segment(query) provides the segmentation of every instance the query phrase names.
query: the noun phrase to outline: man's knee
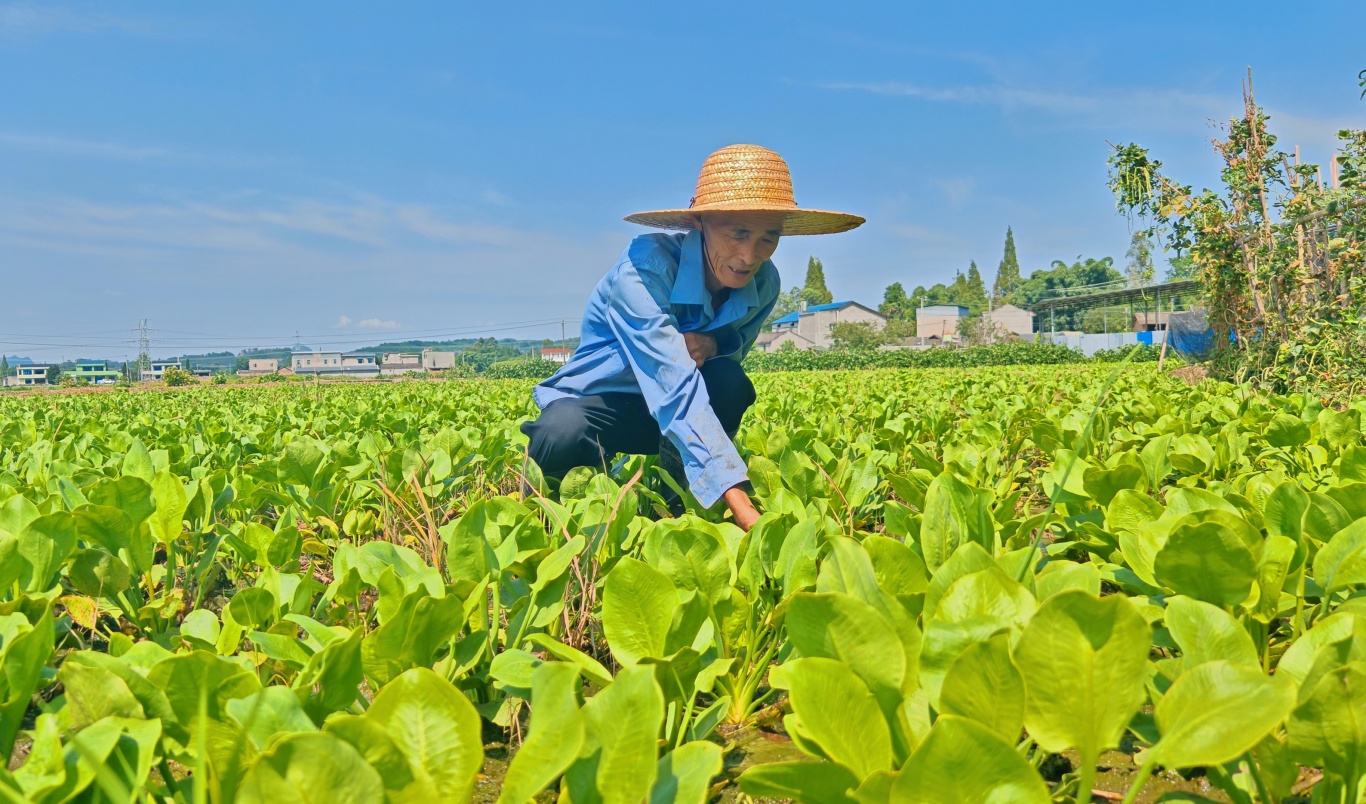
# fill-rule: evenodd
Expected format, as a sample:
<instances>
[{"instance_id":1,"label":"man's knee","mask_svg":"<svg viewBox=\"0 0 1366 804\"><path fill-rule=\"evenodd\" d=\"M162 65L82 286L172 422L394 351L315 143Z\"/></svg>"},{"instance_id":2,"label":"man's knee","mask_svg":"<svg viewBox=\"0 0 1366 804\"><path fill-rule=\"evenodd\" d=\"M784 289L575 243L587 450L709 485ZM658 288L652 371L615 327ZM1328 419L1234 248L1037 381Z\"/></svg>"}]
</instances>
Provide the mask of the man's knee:
<instances>
[{"instance_id":1,"label":"man's knee","mask_svg":"<svg viewBox=\"0 0 1366 804\"><path fill-rule=\"evenodd\" d=\"M702 366L701 371L714 412L727 432L734 433L738 428L745 412L756 400L756 390L738 361L722 358L709 361Z\"/></svg>"},{"instance_id":2,"label":"man's knee","mask_svg":"<svg viewBox=\"0 0 1366 804\"><path fill-rule=\"evenodd\" d=\"M547 475L560 475L576 466L596 464L600 458L600 451L597 446L596 433L587 411L578 399L561 399L549 404L535 421L524 423L521 429L529 438L528 454Z\"/></svg>"}]
</instances>

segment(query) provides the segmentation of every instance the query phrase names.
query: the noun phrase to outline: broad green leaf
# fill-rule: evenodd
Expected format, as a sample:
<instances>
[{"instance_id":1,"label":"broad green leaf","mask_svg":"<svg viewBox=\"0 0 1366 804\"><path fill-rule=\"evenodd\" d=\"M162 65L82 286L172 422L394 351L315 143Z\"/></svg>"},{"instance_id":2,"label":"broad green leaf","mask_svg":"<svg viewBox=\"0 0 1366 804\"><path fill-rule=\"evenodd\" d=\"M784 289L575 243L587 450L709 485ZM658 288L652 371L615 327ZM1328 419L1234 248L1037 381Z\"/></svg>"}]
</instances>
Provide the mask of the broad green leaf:
<instances>
[{"instance_id":1,"label":"broad green leaf","mask_svg":"<svg viewBox=\"0 0 1366 804\"><path fill-rule=\"evenodd\" d=\"M1319 542L1327 542L1336 534L1352 523L1352 517L1342 505L1326 494L1316 492L1308 494L1309 506L1304 515L1304 534Z\"/></svg>"},{"instance_id":2,"label":"broad green leaf","mask_svg":"<svg viewBox=\"0 0 1366 804\"><path fill-rule=\"evenodd\" d=\"M1014 804L1049 804L1050 795L1042 780L1021 754L988 728L970 719L947 714L940 717L926 739L906 763L892 786L892 800L922 802L926 804L963 804L967 802L998 802Z\"/></svg>"},{"instance_id":3,"label":"broad green leaf","mask_svg":"<svg viewBox=\"0 0 1366 804\"><path fill-rule=\"evenodd\" d=\"M1313 575L1315 582L1326 591L1333 591L1346 586L1366 583L1366 517L1356 521L1336 533L1315 555L1313 563Z\"/></svg>"},{"instance_id":4,"label":"broad green leaf","mask_svg":"<svg viewBox=\"0 0 1366 804\"><path fill-rule=\"evenodd\" d=\"M712 779L723 770L722 747L716 744L703 741L689 742L666 754L658 762L657 777L649 796L650 804L705 804L709 799L709 787Z\"/></svg>"},{"instance_id":5,"label":"broad green leaf","mask_svg":"<svg viewBox=\"0 0 1366 804\"><path fill-rule=\"evenodd\" d=\"M1114 496L1106 509L1106 527L1113 532L1137 529L1142 523L1156 520L1163 515L1164 510L1161 504L1147 495L1130 489L1121 489Z\"/></svg>"},{"instance_id":6,"label":"broad green leaf","mask_svg":"<svg viewBox=\"0 0 1366 804\"><path fill-rule=\"evenodd\" d=\"M228 715L242 727L259 749L267 749L275 736L289 733L316 731L316 727L305 713L296 695L287 687L271 686L262 689L252 695L227 701L225 707Z\"/></svg>"},{"instance_id":7,"label":"broad green leaf","mask_svg":"<svg viewBox=\"0 0 1366 804\"><path fill-rule=\"evenodd\" d=\"M528 735L508 767L499 798L503 804L526 804L558 778L577 758L584 741L585 725L576 696L578 670L573 665L549 661L537 668L533 676L531 701L532 718Z\"/></svg>"},{"instance_id":8,"label":"broad green leaf","mask_svg":"<svg viewBox=\"0 0 1366 804\"><path fill-rule=\"evenodd\" d=\"M1141 491L1146 488L1146 480L1143 467L1132 464L1121 464L1111 469L1088 467L1082 474L1083 486L1087 494L1099 504L1108 507L1121 490L1134 490Z\"/></svg>"},{"instance_id":9,"label":"broad green leaf","mask_svg":"<svg viewBox=\"0 0 1366 804\"><path fill-rule=\"evenodd\" d=\"M938 705L941 685L951 665L968 646L985 640L1000 631L1008 631L1013 641L1035 612L1035 601L1026 589L993 564L988 569L966 575L954 582L939 600L925 628L920 658L919 676L932 704Z\"/></svg>"},{"instance_id":10,"label":"broad green leaf","mask_svg":"<svg viewBox=\"0 0 1366 804\"><path fill-rule=\"evenodd\" d=\"M1182 652L1184 670L1189 670L1202 663L1219 660L1226 660L1233 664L1260 669L1260 660L1251 638L1243 626L1224 610L1214 605L1183 596L1167 598L1165 623Z\"/></svg>"},{"instance_id":11,"label":"broad green leaf","mask_svg":"<svg viewBox=\"0 0 1366 804\"><path fill-rule=\"evenodd\" d=\"M980 544L968 543L961 547L933 574L925 594L924 611L933 615L939 600L952 584L966 575L998 566L993 558Z\"/></svg>"},{"instance_id":12,"label":"broad green leaf","mask_svg":"<svg viewBox=\"0 0 1366 804\"><path fill-rule=\"evenodd\" d=\"M921 527L920 540L925 563L931 572L937 571L959 547L966 543L974 542L986 548L991 548L994 526L989 511L974 489L949 471L944 471L931 483L926 493L924 520Z\"/></svg>"},{"instance_id":13,"label":"broad green leaf","mask_svg":"<svg viewBox=\"0 0 1366 804\"><path fill-rule=\"evenodd\" d=\"M297 440L287 443L279 460L278 476L281 482L298 484L307 487L312 487L318 471L325 457L321 450L307 440Z\"/></svg>"},{"instance_id":14,"label":"broad green leaf","mask_svg":"<svg viewBox=\"0 0 1366 804\"><path fill-rule=\"evenodd\" d=\"M277 611L277 602L273 594L267 589L260 587L248 587L235 593L227 606L235 622L243 626L262 627L274 621Z\"/></svg>"},{"instance_id":15,"label":"broad green leaf","mask_svg":"<svg viewBox=\"0 0 1366 804\"><path fill-rule=\"evenodd\" d=\"M260 689L260 682L254 674L243 669L241 665L203 651L194 651L187 654L178 654L162 660L153 666L146 679L163 692L179 723L191 724L198 715L202 696L206 706L206 714L212 718L222 718L226 701L253 694Z\"/></svg>"},{"instance_id":16,"label":"broad green leaf","mask_svg":"<svg viewBox=\"0 0 1366 804\"><path fill-rule=\"evenodd\" d=\"M893 596L917 594L925 592L928 587L929 575L923 559L903 542L885 536L870 535L863 538L862 547L867 553L872 564L877 582L883 591Z\"/></svg>"},{"instance_id":17,"label":"broad green leaf","mask_svg":"<svg viewBox=\"0 0 1366 804\"><path fill-rule=\"evenodd\" d=\"M151 457L146 448L140 440L134 438L128 448L121 466L121 474L138 478L150 485L154 478L155 470Z\"/></svg>"},{"instance_id":18,"label":"broad green leaf","mask_svg":"<svg viewBox=\"0 0 1366 804\"><path fill-rule=\"evenodd\" d=\"M804 658L787 663L782 669L792 707L803 729L828 757L849 769L860 780L879 770L891 770L893 759L891 735L887 721L883 718L876 699L866 684L842 662L823 658Z\"/></svg>"},{"instance_id":19,"label":"broad green leaf","mask_svg":"<svg viewBox=\"0 0 1366 804\"><path fill-rule=\"evenodd\" d=\"M1278 485L1267 498L1263 511L1268 536L1284 536L1298 541L1303 531L1303 517L1309 505L1308 495L1293 481L1285 481Z\"/></svg>"},{"instance_id":20,"label":"broad green leaf","mask_svg":"<svg viewBox=\"0 0 1366 804\"><path fill-rule=\"evenodd\" d=\"M446 800L465 801L472 795L476 776L483 763L480 717L473 705L461 691L429 669L416 667L403 673L382 688L364 715L382 725L396 745L408 757L416 783L423 794Z\"/></svg>"},{"instance_id":21,"label":"broad green leaf","mask_svg":"<svg viewBox=\"0 0 1366 804\"><path fill-rule=\"evenodd\" d=\"M45 666L52 655L55 633L50 601L25 596L4 606L12 613L0 614L0 752L12 752L15 739L29 709L33 694L39 686Z\"/></svg>"},{"instance_id":22,"label":"broad green leaf","mask_svg":"<svg viewBox=\"0 0 1366 804\"><path fill-rule=\"evenodd\" d=\"M664 716L664 698L656 682L652 668L645 666L626 666L619 672L612 684L587 701L581 711L585 717L586 733L584 747L579 760L569 768L561 784L562 794L568 789L570 801L600 800L609 804L636 804L647 797L658 774L656 746Z\"/></svg>"},{"instance_id":23,"label":"broad green leaf","mask_svg":"<svg viewBox=\"0 0 1366 804\"><path fill-rule=\"evenodd\" d=\"M100 667L76 662L65 662L56 676L65 688L66 707L60 712L66 727L72 730L79 730L107 717L116 717L141 719L147 716L142 707L127 685L118 676Z\"/></svg>"},{"instance_id":24,"label":"broad green leaf","mask_svg":"<svg viewBox=\"0 0 1366 804\"><path fill-rule=\"evenodd\" d=\"M1336 411L1326 408L1319 412L1318 419L1322 441L1330 448L1340 449L1361 439L1361 412L1355 409Z\"/></svg>"},{"instance_id":25,"label":"broad green leaf","mask_svg":"<svg viewBox=\"0 0 1366 804\"><path fill-rule=\"evenodd\" d=\"M942 686L940 694L940 711L946 714L962 716L977 721L1011 744L1018 741L1023 724L1026 700L1024 680L1010 656L1009 635L1002 633L988 640L968 647L951 666Z\"/></svg>"},{"instance_id":26,"label":"broad green leaf","mask_svg":"<svg viewBox=\"0 0 1366 804\"><path fill-rule=\"evenodd\" d=\"M1286 414L1277 414L1267 427L1264 434L1267 443L1274 447L1286 448L1299 446L1308 442L1311 434L1310 427L1300 418Z\"/></svg>"},{"instance_id":27,"label":"broad green leaf","mask_svg":"<svg viewBox=\"0 0 1366 804\"><path fill-rule=\"evenodd\" d=\"M18 551L31 568L31 576L26 589L31 592L44 592L54 585L65 561L75 547L77 537L75 521L72 515L62 510L35 518L24 527L18 538Z\"/></svg>"},{"instance_id":28,"label":"broad green leaf","mask_svg":"<svg viewBox=\"0 0 1366 804\"><path fill-rule=\"evenodd\" d=\"M1319 652L1331 645L1349 639L1366 641L1366 618L1351 612L1339 611L1319 621L1290 645L1286 650L1277 666L1277 673L1291 677L1297 685L1302 685L1309 675ZM1301 689L1301 700L1312 691Z\"/></svg>"},{"instance_id":29,"label":"broad green leaf","mask_svg":"<svg viewBox=\"0 0 1366 804\"><path fill-rule=\"evenodd\" d=\"M798 593L791 600L785 620L790 640L801 656L834 659L844 662L872 690L885 714L894 712L900 701L902 684L906 670L903 651L893 623L871 606L849 595Z\"/></svg>"},{"instance_id":30,"label":"broad green leaf","mask_svg":"<svg viewBox=\"0 0 1366 804\"><path fill-rule=\"evenodd\" d=\"M546 634L530 634L526 640L546 651L549 655L576 666L583 677L600 688L605 687L612 682L612 677L608 670L595 659L573 648Z\"/></svg>"},{"instance_id":31,"label":"broad green leaf","mask_svg":"<svg viewBox=\"0 0 1366 804\"><path fill-rule=\"evenodd\" d=\"M74 588L82 593L97 598L112 598L130 587L131 575L129 568L122 562L100 548L76 549L74 557L67 567L68 578Z\"/></svg>"},{"instance_id":32,"label":"broad green leaf","mask_svg":"<svg viewBox=\"0 0 1366 804\"><path fill-rule=\"evenodd\" d=\"M1298 762L1322 767L1329 772L1344 775L1360 772L1366 760L1366 663L1352 662L1323 677L1308 695L1301 694L1301 702L1290 715L1287 728L1291 752Z\"/></svg>"},{"instance_id":33,"label":"broad green leaf","mask_svg":"<svg viewBox=\"0 0 1366 804\"><path fill-rule=\"evenodd\" d=\"M1067 590L1049 599L1033 615L1016 645L1014 659L1026 683L1027 699L1025 727L1044 749L1057 752L1076 747L1085 761L1118 744L1120 737L1145 698L1144 682L1148 675L1147 660L1151 641L1149 626L1126 599L1116 596L1097 598L1083 591Z\"/></svg>"},{"instance_id":34,"label":"broad green leaf","mask_svg":"<svg viewBox=\"0 0 1366 804\"><path fill-rule=\"evenodd\" d=\"M184 526L183 521L189 500L180 479L168 472L164 471L157 474L152 483L152 487L156 508L148 521L152 533L162 544L169 544L180 536Z\"/></svg>"},{"instance_id":35,"label":"broad green leaf","mask_svg":"<svg viewBox=\"0 0 1366 804\"><path fill-rule=\"evenodd\" d=\"M367 717L347 714L340 714L327 718L322 730L339 738L354 747L365 761L379 773L385 789L394 799L401 799L413 788L414 776L408 759L390 737L384 727Z\"/></svg>"},{"instance_id":36,"label":"broad green leaf","mask_svg":"<svg viewBox=\"0 0 1366 804\"><path fill-rule=\"evenodd\" d=\"M1174 436L1169 433L1155 437L1144 445L1140 453L1141 459L1145 467L1149 487L1156 489L1161 487L1173 468L1170 458L1171 446Z\"/></svg>"},{"instance_id":37,"label":"broad green leaf","mask_svg":"<svg viewBox=\"0 0 1366 804\"><path fill-rule=\"evenodd\" d=\"M261 755L247 773L238 791L236 800L244 804L280 804L284 802L335 802L339 804L370 804L384 800L384 786L379 775L350 744L331 734L314 732L288 735L275 744L269 752Z\"/></svg>"},{"instance_id":38,"label":"broad green leaf","mask_svg":"<svg viewBox=\"0 0 1366 804\"><path fill-rule=\"evenodd\" d=\"M719 535L699 527L673 530L662 542L659 549L657 569L669 578L675 588L681 590L694 590L714 605L729 597L732 574L729 550Z\"/></svg>"},{"instance_id":39,"label":"broad green leaf","mask_svg":"<svg viewBox=\"0 0 1366 804\"><path fill-rule=\"evenodd\" d=\"M1232 761L1250 750L1283 721L1295 705L1295 686L1289 679L1281 676L1266 676L1258 667L1216 660L1186 670L1171 686L1156 706L1155 718L1162 739L1152 748L1152 761L1169 768L1213 766Z\"/></svg>"},{"instance_id":40,"label":"broad green leaf","mask_svg":"<svg viewBox=\"0 0 1366 804\"><path fill-rule=\"evenodd\" d=\"M365 675L377 686L386 684L403 672L416 667L430 667L436 654L461 627L463 607L460 599L454 596L432 598L425 588L419 588L404 596L397 611L378 628L366 635L361 644L361 658Z\"/></svg>"},{"instance_id":41,"label":"broad green leaf","mask_svg":"<svg viewBox=\"0 0 1366 804\"><path fill-rule=\"evenodd\" d=\"M1270 623L1281 611L1280 603L1284 586L1294 564L1298 546L1290 537L1278 535L1268 537L1263 547L1257 570L1258 602L1252 614L1254 618L1263 623Z\"/></svg>"},{"instance_id":42,"label":"broad green leaf","mask_svg":"<svg viewBox=\"0 0 1366 804\"><path fill-rule=\"evenodd\" d=\"M648 656L663 657L666 653L666 642L678 602L678 595L668 577L655 568L630 557L623 557L607 576L603 595L602 614L603 630L614 657L623 665L631 665Z\"/></svg>"},{"instance_id":43,"label":"broad green leaf","mask_svg":"<svg viewBox=\"0 0 1366 804\"><path fill-rule=\"evenodd\" d=\"M1237 605L1247 598L1256 576L1255 562L1251 553L1236 533L1221 522L1207 521L1199 524L1181 525L1174 530L1154 559L1154 576L1160 584L1178 593L1221 606Z\"/></svg>"},{"instance_id":44,"label":"broad green leaf","mask_svg":"<svg viewBox=\"0 0 1366 804\"><path fill-rule=\"evenodd\" d=\"M848 794L859 786L860 780L843 766L828 762L779 762L757 765L744 771L736 781L743 792L754 798L787 799L803 804L849 804L851 800Z\"/></svg>"},{"instance_id":45,"label":"broad green leaf","mask_svg":"<svg viewBox=\"0 0 1366 804\"><path fill-rule=\"evenodd\" d=\"M1062 560L1050 560L1035 578L1036 598L1042 601L1066 589L1082 589L1098 597L1101 590L1101 574L1094 564L1086 563L1078 563Z\"/></svg>"}]
</instances>

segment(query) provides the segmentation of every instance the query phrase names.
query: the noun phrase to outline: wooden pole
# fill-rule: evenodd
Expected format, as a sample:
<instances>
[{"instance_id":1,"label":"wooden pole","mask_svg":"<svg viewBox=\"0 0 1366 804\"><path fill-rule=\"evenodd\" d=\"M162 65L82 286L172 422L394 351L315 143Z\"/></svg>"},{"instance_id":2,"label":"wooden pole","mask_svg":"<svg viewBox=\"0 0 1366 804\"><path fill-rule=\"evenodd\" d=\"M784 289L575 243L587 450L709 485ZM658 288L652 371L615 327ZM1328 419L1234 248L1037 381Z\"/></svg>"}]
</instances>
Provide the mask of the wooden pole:
<instances>
[{"instance_id":1,"label":"wooden pole","mask_svg":"<svg viewBox=\"0 0 1366 804\"><path fill-rule=\"evenodd\" d=\"M1164 334L1163 342L1159 357L1158 368L1159 374L1162 370L1171 334L1170 325L1170 314L1169 312L1168 326ZM1174 313L1175 301L1174 297L1170 304L1171 311ZM1160 319L1160 299L1158 305L1158 315Z\"/></svg>"}]
</instances>

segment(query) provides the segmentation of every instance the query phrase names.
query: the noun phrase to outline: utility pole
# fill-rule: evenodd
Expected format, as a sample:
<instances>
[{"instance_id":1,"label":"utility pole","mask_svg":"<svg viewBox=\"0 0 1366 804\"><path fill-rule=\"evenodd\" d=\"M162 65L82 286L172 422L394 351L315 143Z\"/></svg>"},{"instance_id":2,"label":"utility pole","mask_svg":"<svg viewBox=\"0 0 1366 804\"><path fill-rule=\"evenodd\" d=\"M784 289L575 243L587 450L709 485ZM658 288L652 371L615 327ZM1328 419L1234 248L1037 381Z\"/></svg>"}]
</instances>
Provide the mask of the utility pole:
<instances>
[{"instance_id":1,"label":"utility pole","mask_svg":"<svg viewBox=\"0 0 1366 804\"><path fill-rule=\"evenodd\" d=\"M562 332L561 341L561 347L562 349L566 348L565 319L561 319L561 328Z\"/></svg>"},{"instance_id":2,"label":"utility pole","mask_svg":"<svg viewBox=\"0 0 1366 804\"><path fill-rule=\"evenodd\" d=\"M139 340L138 338L139 353L137 366L138 372L138 379L141 379L141 372L150 369L150 358L149 354L150 342L148 331L148 319L140 319L138 327Z\"/></svg>"}]
</instances>

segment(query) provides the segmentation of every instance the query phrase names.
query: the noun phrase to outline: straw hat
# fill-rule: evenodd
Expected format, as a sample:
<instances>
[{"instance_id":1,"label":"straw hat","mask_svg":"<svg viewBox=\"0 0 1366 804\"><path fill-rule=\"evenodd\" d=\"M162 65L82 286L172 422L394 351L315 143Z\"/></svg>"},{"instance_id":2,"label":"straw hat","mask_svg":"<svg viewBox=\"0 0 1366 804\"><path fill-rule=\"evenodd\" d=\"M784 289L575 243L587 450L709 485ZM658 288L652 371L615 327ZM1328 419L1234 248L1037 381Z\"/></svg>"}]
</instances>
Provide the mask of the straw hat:
<instances>
[{"instance_id":1,"label":"straw hat","mask_svg":"<svg viewBox=\"0 0 1366 804\"><path fill-rule=\"evenodd\" d=\"M784 212L783 235L808 235L836 233L851 230L865 222L863 217L846 213L800 208L796 206L788 164L776 153L759 145L730 145L712 153L702 167L689 208L648 211L626 216L626 221L663 229L696 229L690 217L699 213L715 211L746 212Z\"/></svg>"}]
</instances>

